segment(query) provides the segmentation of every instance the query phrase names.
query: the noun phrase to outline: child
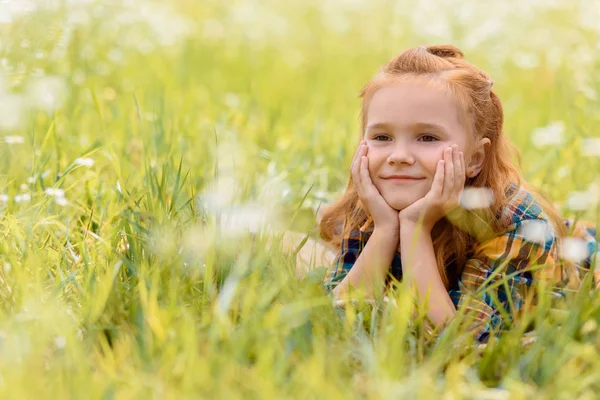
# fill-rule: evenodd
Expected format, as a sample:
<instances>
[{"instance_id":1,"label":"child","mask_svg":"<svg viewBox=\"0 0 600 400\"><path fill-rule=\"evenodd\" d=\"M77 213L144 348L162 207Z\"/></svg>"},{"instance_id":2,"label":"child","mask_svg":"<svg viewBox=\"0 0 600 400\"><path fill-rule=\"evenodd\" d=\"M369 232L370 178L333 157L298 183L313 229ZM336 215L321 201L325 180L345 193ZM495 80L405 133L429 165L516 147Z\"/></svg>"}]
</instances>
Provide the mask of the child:
<instances>
[{"instance_id":1,"label":"child","mask_svg":"<svg viewBox=\"0 0 600 400\"><path fill-rule=\"evenodd\" d=\"M529 189L510 159L513 148L503 132L503 112L501 102L492 89L493 82L488 75L463 59L463 53L456 47L445 45L410 49L391 60L362 90L362 139L352 162L350 179L344 195L324 212L321 222L321 238L340 249L334 269L326 276L326 284L337 298L345 297L350 287L363 288L368 296L379 295L390 275L414 286L421 302L428 296L428 316L435 325L447 323L461 306L473 313L477 324L475 335L478 340L485 341L491 329L502 326L502 306L510 314L516 312L531 295L528 289L536 279L546 279L554 283L566 280L567 274L559 265L557 239L567 234L564 224L549 203ZM481 290L499 280L506 280L506 284L485 291ZM591 229L583 233L591 247L595 240ZM477 197L475 206L464 201L467 194Z\"/></svg>"}]
</instances>

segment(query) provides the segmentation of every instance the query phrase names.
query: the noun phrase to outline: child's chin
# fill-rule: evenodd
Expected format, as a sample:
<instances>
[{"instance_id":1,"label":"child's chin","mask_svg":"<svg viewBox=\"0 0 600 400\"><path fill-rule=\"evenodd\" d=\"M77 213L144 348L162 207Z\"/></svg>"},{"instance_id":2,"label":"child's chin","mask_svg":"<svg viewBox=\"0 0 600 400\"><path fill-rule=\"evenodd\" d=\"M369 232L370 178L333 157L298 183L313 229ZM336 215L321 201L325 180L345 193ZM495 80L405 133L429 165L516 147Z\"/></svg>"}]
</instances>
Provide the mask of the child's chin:
<instances>
[{"instance_id":1,"label":"child's chin","mask_svg":"<svg viewBox=\"0 0 600 400\"><path fill-rule=\"evenodd\" d=\"M400 211L406 208L415 202L418 199L395 199L391 200L391 201L386 199L386 200L390 206L394 209L398 211Z\"/></svg>"}]
</instances>

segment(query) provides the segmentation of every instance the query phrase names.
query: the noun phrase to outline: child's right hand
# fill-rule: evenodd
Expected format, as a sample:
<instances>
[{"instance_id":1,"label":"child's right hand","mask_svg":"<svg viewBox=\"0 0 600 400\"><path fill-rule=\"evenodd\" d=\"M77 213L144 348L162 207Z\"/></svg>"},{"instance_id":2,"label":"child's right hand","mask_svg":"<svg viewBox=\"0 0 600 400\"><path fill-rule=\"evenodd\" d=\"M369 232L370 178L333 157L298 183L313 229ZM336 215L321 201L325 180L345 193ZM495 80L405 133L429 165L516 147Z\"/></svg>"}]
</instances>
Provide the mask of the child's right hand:
<instances>
[{"instance_id":1,"label":"child's right hand","mask_svg":"<svg viewBox=\"0 0 600 400\"><path fill-rule=\"evenodd\" d=\"M368 149L366 141L362 140L354 157L351 166L351 176L357 190L358 196L365 208L372 218L376 229L388 229L392 234L397 234L399 230L399 212L391 207L385 200L372 182L369 174L367 153Z\"/></svg>"}]
</instances>

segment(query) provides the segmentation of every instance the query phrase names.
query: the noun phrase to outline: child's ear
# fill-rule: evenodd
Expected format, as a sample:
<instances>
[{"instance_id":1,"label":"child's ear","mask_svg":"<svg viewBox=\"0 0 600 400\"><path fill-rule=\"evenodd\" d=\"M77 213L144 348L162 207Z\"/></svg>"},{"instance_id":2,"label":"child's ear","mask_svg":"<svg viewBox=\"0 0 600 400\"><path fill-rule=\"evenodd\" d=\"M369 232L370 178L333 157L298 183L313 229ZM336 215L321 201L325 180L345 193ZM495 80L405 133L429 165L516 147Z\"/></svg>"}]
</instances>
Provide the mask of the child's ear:
<instances>
[{"instance_id":1,"label":"child's ear","mask_svg":"<svg viewBox=\"0 0 600 400\"><path fill-rule=\"evenodd\" d=\"M467 160L466 173L467 178L473 178L477 176L480 172L483 166L487 151L491 142L489 138L482 138L475 144L475 148L469 160Z\"/></svg>"}]
</instances>

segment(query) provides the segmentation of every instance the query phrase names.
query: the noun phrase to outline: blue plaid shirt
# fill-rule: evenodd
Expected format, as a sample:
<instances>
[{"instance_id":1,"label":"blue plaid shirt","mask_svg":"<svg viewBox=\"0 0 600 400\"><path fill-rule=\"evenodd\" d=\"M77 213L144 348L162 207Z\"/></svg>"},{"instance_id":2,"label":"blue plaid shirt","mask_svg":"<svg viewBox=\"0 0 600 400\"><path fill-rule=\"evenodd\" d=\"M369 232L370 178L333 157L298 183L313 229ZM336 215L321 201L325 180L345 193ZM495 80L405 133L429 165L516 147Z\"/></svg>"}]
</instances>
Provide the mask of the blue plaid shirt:
<instances>
[{"instance_id":1,"label":"blue plaid shirt","mask_svg":"<svg viewBox=\"0 0 600 400\"><path fill-rule=\"evenodd\" d=\"M473 327L475 336L479 341L486 341L492 330L501 330L506 316L510 319L521 309L534 279L546 279L560 286L568 278L559 262L557 241L553 226L532 194L524 189L514 186L509 204L503 209L501 217L511 222L505 232L491 239L476 244L472 256L466 263L459 279L448 292L456 308L464 308L475 320ZM353 230L342 240L340 251L333 268L329 271L325 279L325 286L329 291L343 280L353 266L366 244L374 228L372 222L368 221L361 229ZM573 235L585 241L589 251L589 257L581 263L580 267L589 268L593 255L597 248L595 227L579 224ZM388 276L389 283L391 275L398 280L402 280L402 268L400 254L395 253ZM528 228L532 222L542 227L545 233L544 238L532 237ZM568 228L572 228L572 221L565 221ZM595 281L600 285L600 271ZM543 265L543 268L529 268Z\"/></svg>"}]
</instances>

